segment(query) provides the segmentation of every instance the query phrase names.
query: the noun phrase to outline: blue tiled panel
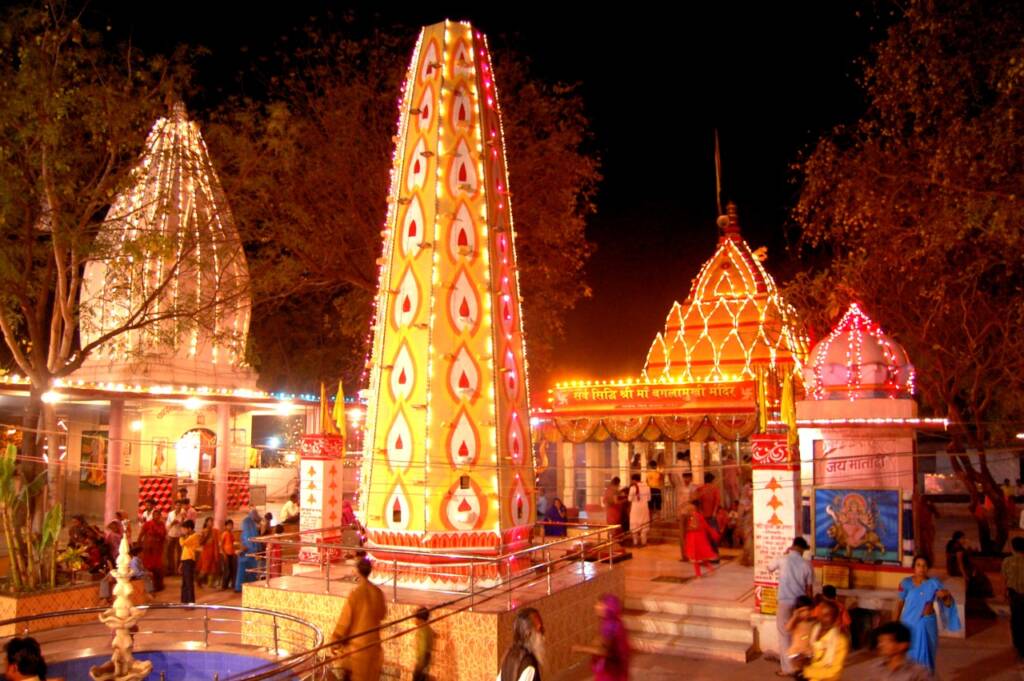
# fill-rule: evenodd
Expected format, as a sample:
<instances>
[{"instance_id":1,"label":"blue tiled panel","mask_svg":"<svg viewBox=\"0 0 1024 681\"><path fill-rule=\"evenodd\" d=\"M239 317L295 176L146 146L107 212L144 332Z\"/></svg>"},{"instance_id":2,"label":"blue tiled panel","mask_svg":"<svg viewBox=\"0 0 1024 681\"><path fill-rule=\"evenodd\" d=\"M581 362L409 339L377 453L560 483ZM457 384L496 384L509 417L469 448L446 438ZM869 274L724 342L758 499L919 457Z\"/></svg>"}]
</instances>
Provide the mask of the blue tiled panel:
<instances>
[{"instance_id":1,"label":"blue tiled panel","mask_svg":"<svg viewBox=\"0 0 1024 681\"><path fill-rule=\"evenodd\" d=\"M153 661L153 672L147 677L147 681L159 681L161 672L163 672L165 681L211 681L216 673L222 679L267 665L266 660L260 658L234 654L200 651L169 651L165 652L140 652L135 655L136 659ZM48 677L53 678L64 678L70 681L89 679L89 668L110 659L105 656L77 659L48 665Z\"/></svg>"}]
</instances>

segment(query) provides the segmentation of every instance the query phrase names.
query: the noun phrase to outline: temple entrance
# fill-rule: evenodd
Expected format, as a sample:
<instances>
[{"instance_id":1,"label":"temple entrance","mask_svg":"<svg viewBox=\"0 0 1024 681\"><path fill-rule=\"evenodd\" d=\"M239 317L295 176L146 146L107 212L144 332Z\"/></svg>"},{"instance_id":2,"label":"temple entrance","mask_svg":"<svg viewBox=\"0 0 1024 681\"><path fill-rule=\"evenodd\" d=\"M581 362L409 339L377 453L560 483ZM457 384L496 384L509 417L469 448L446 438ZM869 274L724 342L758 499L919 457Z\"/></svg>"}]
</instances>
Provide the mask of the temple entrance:
<instances>
[{"instance_id":1,"label":"temple entrance","mask_svg":"<svg viewBox=\"0 0 1024 681\"><path fill-rule=\"evenodd\" d=\"M196 499L191 501L195 507L212 507L214 500L214 472L216 465L217 436L214 432L205 428L196 428L185 432L176 445L179 476L185 475L197 481Z\"/></svg>"}]
</instances>

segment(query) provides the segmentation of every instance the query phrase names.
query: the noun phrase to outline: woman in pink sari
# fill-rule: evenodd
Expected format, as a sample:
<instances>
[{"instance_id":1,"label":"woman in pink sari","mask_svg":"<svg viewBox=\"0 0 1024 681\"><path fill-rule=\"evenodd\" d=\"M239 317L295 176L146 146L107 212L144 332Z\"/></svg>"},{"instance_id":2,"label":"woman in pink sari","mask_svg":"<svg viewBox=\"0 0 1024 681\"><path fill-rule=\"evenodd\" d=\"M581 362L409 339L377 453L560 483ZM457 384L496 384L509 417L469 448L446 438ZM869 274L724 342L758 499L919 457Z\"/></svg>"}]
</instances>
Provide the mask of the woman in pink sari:
<instances>
[{"instance_id":1,"label":"woman in pink sari","mask_svg":"<svg viewBox=\"0 0 1024 681\"><path fill-rule=\"evenodd\" d=\"M626 627L622 620L622 602L614 594L604 594L595 605L595 610L600 620L598 639L590 646L574 646L574 651L592 654L591 667L594 681L629 681L629 667L630 647Z\"/></svg>"}]
</instances>

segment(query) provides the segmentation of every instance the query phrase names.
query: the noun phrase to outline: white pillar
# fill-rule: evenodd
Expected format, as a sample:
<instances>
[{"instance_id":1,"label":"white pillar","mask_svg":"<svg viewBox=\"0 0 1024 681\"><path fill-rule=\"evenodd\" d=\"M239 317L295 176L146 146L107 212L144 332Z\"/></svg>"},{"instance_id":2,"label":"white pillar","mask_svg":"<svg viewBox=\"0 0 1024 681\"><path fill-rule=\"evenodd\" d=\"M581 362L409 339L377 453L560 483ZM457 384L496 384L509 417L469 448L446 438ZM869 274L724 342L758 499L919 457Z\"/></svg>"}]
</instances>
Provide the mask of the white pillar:
<instances>
[{"instance_id":1,"label":"white pillar","mask_svg":"<svg viewBox=\"0 0 1024 681\"><path fill-rule=\"evenodd\" d=\"M629 484L630 472L629 466L630 458L630 444L622 441L617 444L617 458L618 472L617 474L620 479L620 486L626 486Z\"/></svg>"},{"instance_id":2,"label":"white pillar","mask_svg":"<svg viewBox=\"0 0 1024 681\"><path fill-rule=\"evenodd\" d=\"M599 442L587 442L585 446L586 456L586 501L587 505L600 505L603 494L604 482L606 473L602 466L605 443Z\"/></svg>"},{"instance_id":3,"label":"white pillar","mask_svg":"<svg viewBox=\"0 0 1024 681\"><path fill-rule=\"evenodd\" d=\"M230 464L230 404L217 404L217 450L214 474L214 526L223 529L228 515L228 501L229 487L228 483Z\"/></svg>"},{"instance_id":4,"label":"white pillar","mask_svg":"<svg viewBox=\"0 0 1024 681\"><path fill-rule=\"evenodd\" d=\"M702 442L690 442L690 457L691 469L693 476L693 482L698 485L703 484L704 466L704 450Z\"/></svg>"},{"instance_id":5,"label":"white pillar","mask_svg":"<svg viewBox=\"0 0 1024 681\"><path fill-rule=\"evenodd\" d=\"M570 442L563 442L561 455L564 474L561 498L566 507L571 507L575 505L575 475L574 452L574 444Z\"/></svg>"},{"instance_id":6,"label":"white pillar","mask_svg":"<svg viewBox=\"0 0 1024 681\"><path fill-rule=\"evenodd\" d=\"M115 519L116 512L120 510L121 500L121 472L123 457L123 445L125 437L124 418L124 400L111 400L108 424L108 442L106 468L106 479L104 513L104 526Z\"/></svg>"}]
</instances>

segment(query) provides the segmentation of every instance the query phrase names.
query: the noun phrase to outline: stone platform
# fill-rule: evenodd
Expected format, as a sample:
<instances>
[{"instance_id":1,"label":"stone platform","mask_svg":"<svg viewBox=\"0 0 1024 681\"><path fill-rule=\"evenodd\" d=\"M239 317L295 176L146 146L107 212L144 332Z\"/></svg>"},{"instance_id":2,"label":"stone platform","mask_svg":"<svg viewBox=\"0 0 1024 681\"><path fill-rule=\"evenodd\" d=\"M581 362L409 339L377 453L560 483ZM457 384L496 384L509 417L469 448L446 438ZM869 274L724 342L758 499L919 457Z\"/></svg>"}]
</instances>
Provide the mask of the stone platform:
<instances>
[{"instance_id":1,"label":"stone platform","mask_svg":"<svg viewBox=\"0 0 1024 681\"><path fill-rule=\"evenodd\" d=\"M387 622L412 616L421 605L432 608L432 627L437 635L431 671L432 677L455 681L481 681L496 678L501 658L510 643L515 610L524 605L540 610L546 631L547 669L552 677L586 662L586 657L571 652L572 645L590 643L597 634L597 619L594 613L594 603L603 593L613 593L624 598L626 574L622 566L577 562L564 567L552 576L552 592L549 596L545 578L509 591L501 588L475 598L472 610L468 610L469 600L464 595L382 585L388 604ZM242 605L296 615L321 627L329 640L347 595L356 585L351 567L331 567L331 579L317 570L244 585ZM384 629L382 636L390 639L383 643L385 678L409 678L414 662L414 625L409 621ZM247 643L271 643L252 640Z\"/></svg>"}]
</instances>

